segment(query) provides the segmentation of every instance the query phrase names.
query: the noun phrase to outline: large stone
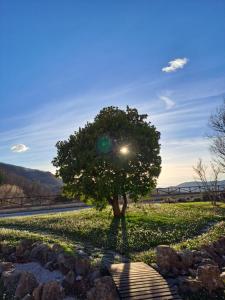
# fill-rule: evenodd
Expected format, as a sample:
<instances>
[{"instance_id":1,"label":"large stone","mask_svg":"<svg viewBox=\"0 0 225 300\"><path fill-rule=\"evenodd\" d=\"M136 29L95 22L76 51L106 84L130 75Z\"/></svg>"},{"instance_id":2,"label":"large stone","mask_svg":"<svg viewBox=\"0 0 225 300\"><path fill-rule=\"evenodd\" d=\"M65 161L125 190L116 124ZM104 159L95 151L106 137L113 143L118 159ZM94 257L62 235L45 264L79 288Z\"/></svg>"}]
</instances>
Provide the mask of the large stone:
<instances>
[{"instance_id":1,"label":"large stone","mask_svg":"<svg viewBox=\"0 0 225 300\"><path fill-rule=\"evenodd\" d=\"M62 300L64 297L64 293L63 289L60 284L56 281L52 281L44 284L39 284L39 286L33 290L33 291L32 295L34 300Z\"/></svg>"},{"instance_id":2,"label":"large stone","mask_svg":"<svg viewBox=\"0 0 225 300\"><path fill-rule=\"evenodd\" d=\"M14 269L14 265L10 262L0 262L0 277L1 275L4 271L9 271Z\"/></svg>"},{"instance_id":3,"label":"large stone","mask_svg":"<svg viewBox=\"0 0 225 300\"><path fill-rule=\"evenodd\" d=\"M225 250L223 240L221 239L218 240L213 242L213 244L212 244L215 251L215 253L216 253L221 256L223 256L225 254Z\"/></svg>"},{"instance_id":4,"label":"large stone","mask_svg":"<svg viewBox=\"0 0 225 300\"><path fill-rule=\"evenodd\" d=\"M65 277L62 283L62 285L64 288L65 292L67 295L74 294L75 290L75 283L76 277L74 271L73 272L72 270L68 272Z\"/></svg>"},{"instance_id":5,"label":"large stone","mask_svg":"<svg viewBox=\"0 0 225 300\"><path fill-rule=\"evenodd\" d=\"M4 271L1 278L3 282L4 288L9 292L14 294L15 291L20 278L23 272L21 271L13 270L15 271Z\"/></svg>"},{"instance_id":6,"label":"large stone","mask_svg":"<svg viewBox=\"0 0 225 300\"><path fill-rule=\"evenodd\" d=\"M84 279L81 275L77 275L79 276L76 276L75 283L74 282L75 290L74 288L75 295L82 299L85 298L86 293L89 288L89 285L86 279Z\"/></svg>"},{"instance_id":7,"label":"large stone","mask_svg":"<svg viewBox=\"0 0 225 300\"><path fill-rule=\"evenodd\" d=\"M182 265L181 258L174 249L166 245L161 245L156 247L156 256L157 264L159 267L161 273L164 274L168 273L169 272L177 273L179 271L178 270L182 269Z\"/></svg>"},{"instance_id":8,"label":"large stone","mask_svg":"<svg viewBox=\"0 0 225 300\"><path fill-rule=\"evenodd\" d=\"M35 277L32 273L27 272L23 272L19 279L19 281L15 292L15 296L19 298L23 298L24 297L28 294L31 294L35 287L36 288L38 285L38 283Z\"/></svg>"},{"instance_id":9,"label":"large stone","mask_svg":"<svg viewBox=\"0 0 225 300\"><path fill-rule=\"evenodd\" d=\"M96 279L94 283L94 287L90 289L87 293L87 300L119 300L119 296L118 296L116 288L110 276L104 276L104 277Z\"/></svg>"},{"instance_id":10,"label":"large stone","mask_svg":"<svg viewBox=\"0 0 225 300\"><path fill-rule=\"evenodd\" d=\"M82 256L77 256L75 260L75 271L77 275L81 275L84 276L89 272L91 264L90 265L90 261L88 257Z\"/></svg>"},{"instance_id":11,"label":"large stone","mask_svg":"<svg viewBox=\"0 0 225 300\"><path fill-rule=\"evenodd\" d=\"M19 257L23 257L28 258L29 256L32 245L32 240L28 239L25 239L21 241L16 247L16 256Z\"/></svg>"},{"instance_id":12,"label":"large stone","mask_svg":"<svg viewBox=\"0 0 225 300\"><path fill-rule=\"evenodd\" d=\"M197 272L197 279L201 281L205 289L210 293L215 290L224 288L224 284L223 281L220 276L220 271L218 267L218 266L213 265L209 264L211 265L205 265L198 267Z\"/></svg>"},{"instance_id":13,"label":"large stone","mask_svg":"<svg viewBox=\"0 0 225 300\"><path fill-rule=\"evenodd\" d=\"M44 266L44 268L49 270L52 271L56 270L58 266L57 265L56 261L55 260L47 262Z\"/></svg>"},{"instance_id":14,"label":"large stone","mask_svg":"<svg viewBox=\"0 0 225 300\"><path fill-rule=\"evenodd\" d=\"M43 288L44 284L39 284L38 287L36 287L33 291L32 295L34 300L41 300Z\"/></svg>"},{"instance_id":15,"label":"large stone","mask_svg":"<svg viewBox=\"0 0 225 300\"><path fill-rule=\"evenodd\" d=\"M47 246L49 245L43 244L37 244L32 250L30 254L31 259L34 260L38 261L43 264L46 264L52 257L53 251Z\"/></svg>"},{"instance_id":16,"label":"large stone","mask_svg":"<svg viewBox=\"0 0 225 300\"><path fill-rule=\"evenodd\" d=\"M186 294L195 293L199 292L202 288L202 282L199 280L191 278L185 278L179 277L179 290L183 295L183 293Z\"/></svg>"},{"instance_id":17,"label":"large stone","mask_svg":"<svg viewBox=\"0 0 225 300\"><path fill-rule=\"evenodd\" d=\"M220 277L223 281L225 284L225 272L222 272L220 275Z\"/></svg>"},{"instance_id":18,"label":"large stone","mask_svg":"<svg viewBox=\"0 0 225 300\"><path fill-rule=\"evenodd\" d=\"M64 297L64 293L63 289L59 283L55 281L50 281L52 282L45 283L43 287L41 300L62 300Z\"/></svg>"},{"instance_id":19,"label":"large stone","mask_svg":"<svg viewBox=\"0 0 225 300\"><path fill-rule=\"evenodd\" d=\"M57 254L63 253L64 251L63 247L61 245L57 244L53 244L52 246L52 250Z\"/></svg>"},{"instance_id":20,"label":"large stone","mask_svg":"<svg viewBox=\"0 0 225 300\"><path fill-rule=\"evenodd\" d=\"M94 284L94 281L99 278L102 277L100 270L95 270L88 275L88 279L90 283L93 287Z\"/></svg>"},{"instance_id":21,"label":"large stone","mask_svg":"<svg viewBox=\"0 0 225 300\"><path fill-rule=\"evenodd\" d=\"M217 252L213 245L214 244L209 244L211 245L207 245L203 246L203 250L207 252L209 254L209 258L213 259L219 266L224 266L224 261L222 257Z\"/></svg>"},{"instance_id":22,"label":"large stone","mask_svg":"<svg viewBox=\"0 0 225 300\"><path fill-rule=\"evenodd\" d=\"M32 295L28 294L26 295L21 299L24 300L33 300L33 299Z\"/></svg>"},{"instance_id":23,"label":"large stone","mask_svg":"<svg viewBox=\"0 0 225 300\"><path fill-rule=\"evenodd\" d=\"M210 264L211 265L219 266L218 265L213 259L209 258L202 258L201 262L197 265L199 266L208 265Z\"/></svg>"},{"instance_id":24,"label":"large stone","mask_svg":"<svg viewBox=\"0 0 225 300\"><path fill-rule=\"evenodd\" d=\"M12 254L14 251L15 253L15 247L9 245L5 243L2 243L1 246L1 250L2 254L6 256Z\"/></svg>"},{"instance_id":25,"label":"large stone","mask_svg":"<svg viewBox=\"0 0 225 300\"><path fill-rule=\"evenodd\" d=\"M188 269L189 268L193 265L194 261L194 256L191 250L185 249L183 252L179 253L179 254L181 258L181 262L184 268Z\"/></svg>"},{"instance_id":26,"label":"large stone","mask_svg":"<svg viewBox=\"0 0 225 300\"><path fill-rule=\"evenodd\" d=\"M57 257L57 262L59 269L64 275L68 273L70 270L74 270L75 265L75 261L74 257L73 257L69 255L63 254L65 253L60 253Z\"/></svg>"}]
</instances>

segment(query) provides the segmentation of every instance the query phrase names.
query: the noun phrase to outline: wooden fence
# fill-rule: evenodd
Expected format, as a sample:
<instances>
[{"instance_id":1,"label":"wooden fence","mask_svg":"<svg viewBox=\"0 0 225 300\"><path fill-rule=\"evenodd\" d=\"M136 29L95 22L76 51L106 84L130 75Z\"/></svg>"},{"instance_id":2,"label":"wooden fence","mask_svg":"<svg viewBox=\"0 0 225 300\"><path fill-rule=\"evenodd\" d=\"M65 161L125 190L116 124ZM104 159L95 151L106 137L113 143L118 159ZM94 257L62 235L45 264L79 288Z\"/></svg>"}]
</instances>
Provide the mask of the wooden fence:
<instances>
[{"instance_id":1,"label":"wooden fence","mask_svg":"<svg viewBox=\"0 0 225 300\"><path fill-rule=\"evenodd\" d=\"M37 206L43 206L41 207L48 206L57 204L72 203L78 203L79 201L75 199L67 199L64 197L59 196L61 195L33 195L31 196L24 196L4 197L0 198L0 207L1 209L10 208L23 208Z\"/></svg>"}]
</instances>

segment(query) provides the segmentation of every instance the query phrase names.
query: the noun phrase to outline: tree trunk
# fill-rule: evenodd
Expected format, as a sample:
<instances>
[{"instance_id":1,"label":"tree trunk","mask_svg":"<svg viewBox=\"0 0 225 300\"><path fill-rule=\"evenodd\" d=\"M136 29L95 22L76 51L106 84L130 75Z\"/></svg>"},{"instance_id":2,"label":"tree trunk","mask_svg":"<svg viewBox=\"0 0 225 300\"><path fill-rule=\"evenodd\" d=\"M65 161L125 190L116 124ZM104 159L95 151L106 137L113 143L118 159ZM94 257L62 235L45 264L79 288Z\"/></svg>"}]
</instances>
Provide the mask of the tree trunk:
<instances>
[{"instance_id":1,"label":"tree trunk","mask_svg":"<svg viewBox=\"0 0 225 300\"><path fill-rule=\"evenodd\" d=\"M124 217L126 212L127 204L127 199L126 194L123 194L123 204L121 212L121 216Z\"/></svg>"},{"instance_id":2,"label":"tree trunk","mask_svg":"<svg viewBox=\"0 0 225 300\"><path fill-rule=\"evenodd\" d=\"M114 196L112 200L111 199L111 204L113 209L114 217L120 217L121 215L119 204L118 196Z\"/></svg>"}]
</instances>

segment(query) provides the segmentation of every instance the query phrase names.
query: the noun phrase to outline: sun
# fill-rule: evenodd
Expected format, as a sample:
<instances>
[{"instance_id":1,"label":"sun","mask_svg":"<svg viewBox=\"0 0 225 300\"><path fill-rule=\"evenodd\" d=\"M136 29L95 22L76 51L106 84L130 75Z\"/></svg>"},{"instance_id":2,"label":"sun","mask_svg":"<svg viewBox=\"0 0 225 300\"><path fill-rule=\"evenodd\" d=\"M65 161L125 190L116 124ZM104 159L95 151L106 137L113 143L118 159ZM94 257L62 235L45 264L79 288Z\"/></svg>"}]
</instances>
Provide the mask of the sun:
<instances>
[{"instance_id":1,"label":"sun","mask_svg":"<svg viewBox=\"0 0 225 300\"><path fill-rule=\"evenodd\" d=\"M120 153L124 155L128 154L129 152L129 150L127 146L124 146L120 148Z\"/></svg>"}]
</instances>

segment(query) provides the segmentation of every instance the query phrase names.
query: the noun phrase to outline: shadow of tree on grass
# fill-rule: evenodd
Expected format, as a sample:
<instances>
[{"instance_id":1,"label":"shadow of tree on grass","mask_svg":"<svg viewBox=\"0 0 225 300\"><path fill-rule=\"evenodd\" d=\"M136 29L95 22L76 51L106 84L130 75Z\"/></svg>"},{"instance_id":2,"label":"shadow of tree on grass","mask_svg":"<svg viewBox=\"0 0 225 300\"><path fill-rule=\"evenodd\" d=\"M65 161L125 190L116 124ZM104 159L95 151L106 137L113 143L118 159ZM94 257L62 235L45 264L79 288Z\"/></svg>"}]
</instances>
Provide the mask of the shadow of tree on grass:
<instances>
[{"instance_id":1,"label":"shadow of tree on grass","mask_svg":"<svg viewBox=\"0 0 225 300\"><path fill-rule=\"evenodd\" d=\"M119 261L123 262L124 261L128 261L127 257L129 256L129 247L127 230L126 219L125 217L114 217L110 225L107 236L106 243L106 250L102 258L101 264L105 266L109 266L109 265ZM121 234L121 239L120 237Z\"/></svg>"}]
</instances>

